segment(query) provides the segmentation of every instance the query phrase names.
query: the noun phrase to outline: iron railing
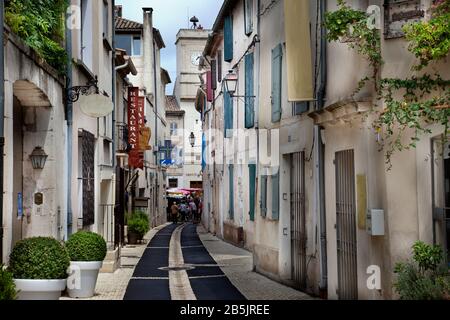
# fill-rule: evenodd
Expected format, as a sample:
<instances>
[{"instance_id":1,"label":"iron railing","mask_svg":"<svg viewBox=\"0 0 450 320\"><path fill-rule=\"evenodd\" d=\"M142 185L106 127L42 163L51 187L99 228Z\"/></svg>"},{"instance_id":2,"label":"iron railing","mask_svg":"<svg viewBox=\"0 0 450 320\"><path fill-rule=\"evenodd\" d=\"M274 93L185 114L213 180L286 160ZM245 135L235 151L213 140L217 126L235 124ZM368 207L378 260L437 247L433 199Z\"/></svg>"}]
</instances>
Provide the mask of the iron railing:
<instances>
[{"instance_id":1,"label":"iron railing","mask_svg":"<svg viewBox=\"0 0 450 320\"><path fill-rule=\"evenodd\" d=\"M117 130L117 142L116 147L118 152L123 153L128 153L130 149L130 146L128 140L128 128L127 124L123 123L118 123L116 124Z\"/></svg>"}]
</instances>

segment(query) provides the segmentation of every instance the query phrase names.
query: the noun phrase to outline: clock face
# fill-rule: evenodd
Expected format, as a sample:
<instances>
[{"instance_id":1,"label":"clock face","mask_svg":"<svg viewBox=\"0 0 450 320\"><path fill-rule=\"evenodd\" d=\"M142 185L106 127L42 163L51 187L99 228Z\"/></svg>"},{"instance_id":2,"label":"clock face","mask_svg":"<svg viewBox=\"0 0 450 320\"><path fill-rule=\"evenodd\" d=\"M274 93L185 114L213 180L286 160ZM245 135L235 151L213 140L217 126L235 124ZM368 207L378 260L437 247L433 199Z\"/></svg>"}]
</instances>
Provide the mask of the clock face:
<instances>
[{"instance_id":1,"label":"clock face","mask_svg":"<svg viewBox=\"0 0 450 320\"><path fill-rule=\"evenodd\" d=\"M202 55L200 52L194 52L193 54L192 52L191 59L191 63L196 66L198 66L200 63L200 59Z\"/></svg>"}]
</instances>

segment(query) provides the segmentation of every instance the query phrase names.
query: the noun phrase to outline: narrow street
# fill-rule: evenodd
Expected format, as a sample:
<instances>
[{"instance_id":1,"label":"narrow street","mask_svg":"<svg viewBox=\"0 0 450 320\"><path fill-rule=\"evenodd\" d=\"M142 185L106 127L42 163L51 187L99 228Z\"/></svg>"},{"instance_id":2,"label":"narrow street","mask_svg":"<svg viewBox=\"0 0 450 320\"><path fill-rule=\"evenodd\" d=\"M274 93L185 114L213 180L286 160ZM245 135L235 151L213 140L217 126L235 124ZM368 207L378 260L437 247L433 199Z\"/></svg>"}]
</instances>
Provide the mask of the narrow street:
<instances>
[{"instance_id":1,"label":"narrow street","mask_svg":"<svg viewBox=\"0 0 450 320\"><path fill-rule=\"evenodd\" d=\"M196 231L197 227L193 224L184 224L180 226L170 225L158 232L149 244L135 270L124 297L125 300L203 300L241 300L246 299L225 275L203 245Z\"/></svg>"}]
</instances>

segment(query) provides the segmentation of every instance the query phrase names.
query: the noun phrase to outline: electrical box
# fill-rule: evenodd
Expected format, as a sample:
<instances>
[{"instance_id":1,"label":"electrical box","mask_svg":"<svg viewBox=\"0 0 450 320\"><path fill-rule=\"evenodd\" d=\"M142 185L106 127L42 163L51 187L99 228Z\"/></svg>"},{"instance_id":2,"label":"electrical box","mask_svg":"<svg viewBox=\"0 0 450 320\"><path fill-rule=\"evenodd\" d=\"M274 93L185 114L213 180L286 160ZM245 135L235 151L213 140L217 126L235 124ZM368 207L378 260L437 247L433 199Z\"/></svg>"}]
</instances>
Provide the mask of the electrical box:
<instances>
[{"instance_id":1,"label":"electrical box","mask_svg":"<svg viewBox=\"0 0 450 320\"><path fill-rule=\"evenodd\" d=\"M366 228L368 233L373 236L382 236L385 234L384 225L384 210L380 209L372 209L368 211L367 218Z\"/></svg>"}]
</instances>

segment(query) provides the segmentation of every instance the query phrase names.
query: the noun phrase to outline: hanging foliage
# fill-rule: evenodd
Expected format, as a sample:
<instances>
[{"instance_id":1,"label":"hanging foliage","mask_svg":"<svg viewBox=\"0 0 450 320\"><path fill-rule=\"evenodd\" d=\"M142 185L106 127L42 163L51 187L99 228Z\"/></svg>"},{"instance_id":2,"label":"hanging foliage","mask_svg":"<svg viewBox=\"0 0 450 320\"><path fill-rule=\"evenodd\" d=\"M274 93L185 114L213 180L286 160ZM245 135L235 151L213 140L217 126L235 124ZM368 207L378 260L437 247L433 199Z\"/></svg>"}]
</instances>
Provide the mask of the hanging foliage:
<instances>
[{"instance_id":1,"label":"hanging foliage","mask_svg":"<svg viewBox=\"0 0 450 320\"><path fill-rule=\"evenodd\" d=\"M446 132L449 127L450 105L450 80L445 80L438 74L432 75L426 74L405 79L382 79L378 77L380 67L383 63L381 52L380 30L370 29L367 25L367 16L365 12L355 10L346 5L345 1L338 0L339 10L328 13L326 17L325 26L328 30L328 41L336 41L346 39L349 47L355 49L368 60L373 70L372 78L366 77L360 80L354 94L360 91L368 81L373 81L379 98L385 107L373 124L377 134L383 136L379 141L382 150L385 149L388 169L392 168L391 157L395 152L415 148L421 134L431 132L426 128L429 124L438 123L444 126ZM450 49L450 0L436 1L431 10L431 18L427 21L422 21L408 24L403 27L406 39L409 43L408 50L418 58L418 64L413 66L413 71L421 70L432 62L440 60L448 56ZM414 130L410 140L405 142L404 136L406 131Z\"/></svg>"},{"instance_id":2,"label":"hanging foliage","mask_svg":"<svg viewBox=\"0 0 450 320\"><path fill-rule=\"evenodd\" d=\"M24 42L38 53L46 62L60 73L64 73L66 61L66 54L63 47L64 37L64 17L67 7L66 0L10 0L5 2L5 20L13 32L17 34Z\"/></svg>"}]
</instances>

